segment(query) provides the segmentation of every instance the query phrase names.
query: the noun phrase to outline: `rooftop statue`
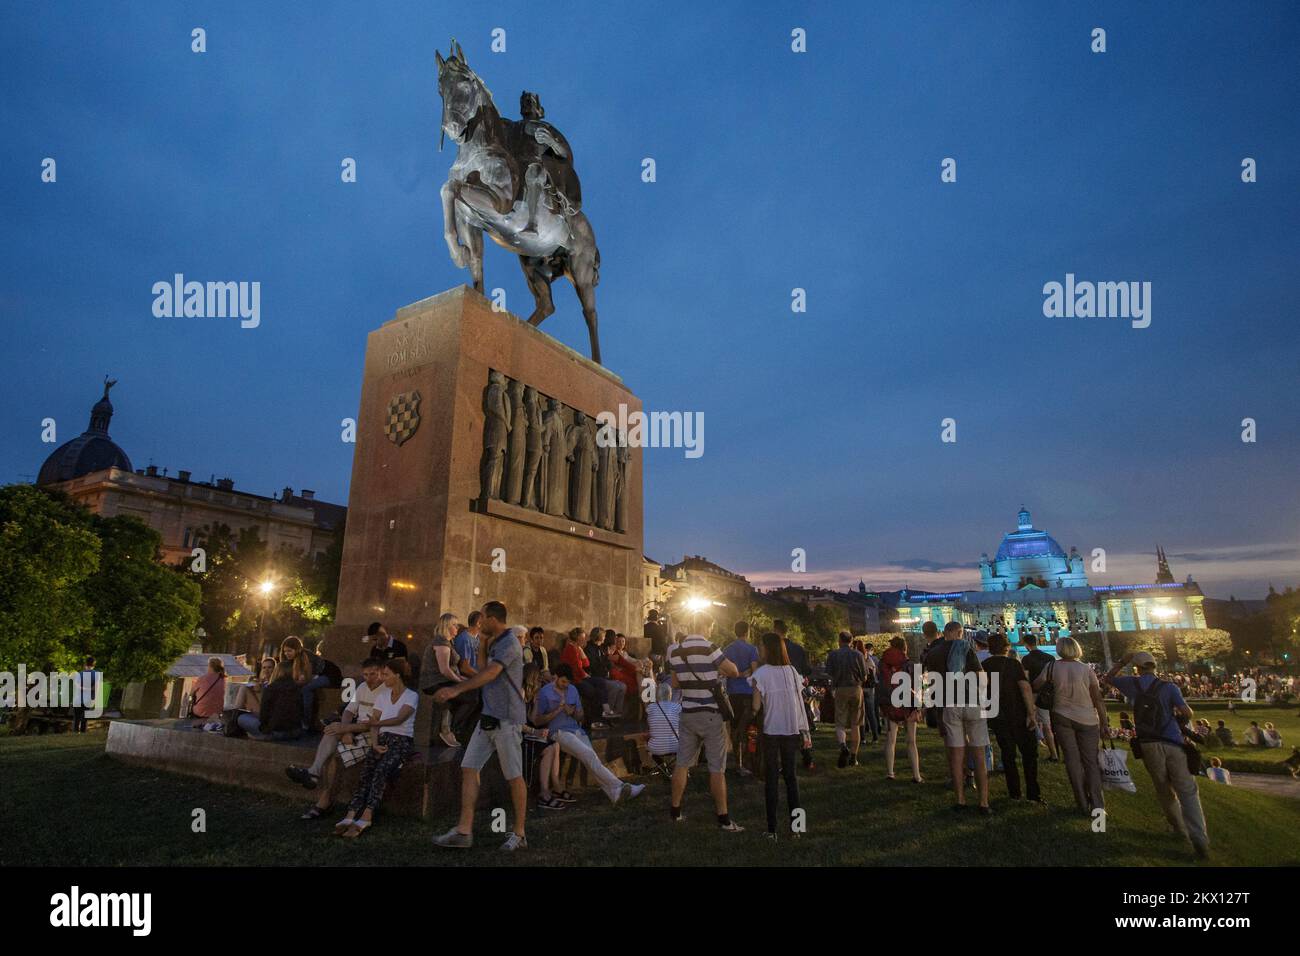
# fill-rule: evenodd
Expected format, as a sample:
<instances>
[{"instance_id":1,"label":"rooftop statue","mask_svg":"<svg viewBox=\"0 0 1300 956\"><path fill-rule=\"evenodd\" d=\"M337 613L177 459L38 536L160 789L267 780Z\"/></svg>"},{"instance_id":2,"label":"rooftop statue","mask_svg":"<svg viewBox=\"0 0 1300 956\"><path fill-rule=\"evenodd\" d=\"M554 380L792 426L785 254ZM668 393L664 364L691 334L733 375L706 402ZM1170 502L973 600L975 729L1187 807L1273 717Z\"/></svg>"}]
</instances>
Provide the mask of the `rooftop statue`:
<instances>
[{"instance_id":1,"label":"rooftop statue","mask_svg":"<svg viewBox=\"0 0 1300 956\"><path fill-rule=\"evenodd\" d=\"M591 226L581 209L581 190L568 141L545 117L538 94L524 91L520 99L521 120L502 118L486 85L468 66L462 49L453 39L449 58L437 53L439 93L442 99L442 132L457 145L457 155L441 191L445 238L453 261L459 268L470 267L474 288L483 293L483 234L518 256L536 306L528 321L535 327L554 312L550 285L557 276L567 276L576 289L589 331L592 359L600 363L595 292L599 279L600 256Z\"/></svg>"}]
</instances>

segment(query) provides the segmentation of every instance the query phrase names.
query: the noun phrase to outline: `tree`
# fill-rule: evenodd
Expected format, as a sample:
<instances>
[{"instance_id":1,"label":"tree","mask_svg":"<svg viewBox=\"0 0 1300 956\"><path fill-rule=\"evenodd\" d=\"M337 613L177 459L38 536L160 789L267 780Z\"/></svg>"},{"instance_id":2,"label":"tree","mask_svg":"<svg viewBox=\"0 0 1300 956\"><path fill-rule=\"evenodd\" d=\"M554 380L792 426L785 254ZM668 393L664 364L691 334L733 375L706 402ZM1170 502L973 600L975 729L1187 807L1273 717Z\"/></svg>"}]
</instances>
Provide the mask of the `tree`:
<instances>
[{"instance_id":1,"label":"tree","mask_svg":"<svg viewBox=\"0 0 1300 956\"><path fill-rule=\"evenodd\" d=\"M257 653L267 644L276 645L291 633L311 642L333 621L337 594L339 541L317 561L287 546L272 554L255 528L245 528L236 533L223 524L201 528L197 539L206 552L206 569L199 573L190 567L186 572L202 587L201 622L207 636L206 648L234 653L248 652ZM262 590L263 582L270 585L269 590Z\"/></svg>"},{"instance_id":2,"label":"tree","mask_svg":"<svg viewBox=\"0 0 1300 956\"><path fill-rule=\"evenodd\" d=\"M200 588L176 569L161 563L161 536L134 516L94 517L93 524L101 542L101 558L98 570L84 581L85 592L94 610L94 632L83 641L84 650L95 655L108 680L121 683L157 679L190 646L199 616Z\"/></svg>"},{"instance_id":3,"label":"tree","mask_svg":"<svg viewBox=\"0 0 1300 956\"><path fill-rule=\"evenodd\" d=\"M19 663L33 669L71 669L77 665L77 651L93 623L93 609L82 584L99 569L101 542L91 527L90 515L63 495L46 492L31 485L12 485L0 488L0 670L16 671Z\"/></svg>"}]
</instances>

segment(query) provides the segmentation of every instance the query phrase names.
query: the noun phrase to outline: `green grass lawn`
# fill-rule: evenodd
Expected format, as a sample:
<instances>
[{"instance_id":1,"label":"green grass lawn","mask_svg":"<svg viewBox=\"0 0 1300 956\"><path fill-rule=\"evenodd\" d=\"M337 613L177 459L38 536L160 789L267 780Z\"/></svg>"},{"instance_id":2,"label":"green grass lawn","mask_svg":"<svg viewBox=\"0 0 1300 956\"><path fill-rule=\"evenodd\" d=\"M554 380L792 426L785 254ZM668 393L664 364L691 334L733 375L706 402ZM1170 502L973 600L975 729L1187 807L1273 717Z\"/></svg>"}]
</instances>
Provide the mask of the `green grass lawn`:
<instances>
[{"instance_id":1,"label":"green grass lawn","mask_svg":"<svg viewBox=\"0 0 1300 956\"><path fill-rule=\"evenodd\" d=\"M744 834L717 833L702 773L694 774L686 803L687 821L674 825L667 816L667 783L655 778L641 799L613 807L596 791L585 792L580 803L561 813L530 812L528 852L511 858L494 851L501 838L486 832L486 816L480 815L479 845L469 852L436 850L429 839L453 822L449 814L428 822L381 817L378 826L358 841L343 841L329 835L334 818L307 824L296 819L305 803L119 764L103 755L104 733L0 739L0 864L137 865L596 865L1101 865L1146 866L1195 865L1190 850L1167 830L1142 764L1134 765L1137 795L1107 792L1108 832L1092 833L1087 819L1076 814L1062 764L1041 764L1046 808L1009 801L1000 775L991 778L994 818L954 813L944 780L943 753L934 731L921 731L924 785L912 785L902 762L899 783L884 780L881 751L866 746L862 767L836 770L833 732L823 726L816 735L819 769L800 778L809 831L802 839L770 844L760 838L764 823L762 782L730 778L732 816L748 829ZM1222 865L1294 865L1300 862L1300 801L1201 782L1200 788L1215 852L1212 863ZM206 810L207 833L191 832L192 810Z\"/></svg>"},{"instance_id":2,"label":"green grass lawn","mask_svg":"<svg viewBox=\"0 0 1300 956\"><path fill-rule=\"evenodd\" d=\"M1221 745L1213 738L1202 748L1207 764L1209 756L1218 756L1231 772L1286 773L1283 762L1290 754L1292 747L1300 743L1300 709L1294 706L1276 707L1263 704L1235 703L1235 714L1228 711L1226 702L1215 702L1191 700L1189 703L1197 718L1205 718L1214 728L1221 719L1233 733L1238 745L1230 748ZM1262 728L1266 722L1272 722L1282 735L1283 747L1270 749L1243 746L1245 735L1251 721L1256 721ZM1133 711L1125 705L1109 704L1113 725L1118 726L1118 712L1124 710Z\"/></svg>"}]
</instances>

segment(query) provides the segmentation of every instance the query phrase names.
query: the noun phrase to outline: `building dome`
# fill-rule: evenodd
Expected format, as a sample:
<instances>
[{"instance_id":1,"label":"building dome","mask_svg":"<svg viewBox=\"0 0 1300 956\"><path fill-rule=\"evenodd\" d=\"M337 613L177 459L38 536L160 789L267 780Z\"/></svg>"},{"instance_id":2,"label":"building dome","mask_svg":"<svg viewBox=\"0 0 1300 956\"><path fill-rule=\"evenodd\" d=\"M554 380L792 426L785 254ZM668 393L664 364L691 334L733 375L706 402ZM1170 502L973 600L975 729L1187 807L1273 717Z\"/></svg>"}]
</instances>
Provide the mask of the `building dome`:
<instances>
[{"instance_id":1,"label":"building dome","mask_svg":"<svg viewBox=\"0 0 1300 956\"><path fill-rule=\"evenodd\" d=\"M113 413L113 407L108 396L109 391L116 382L105 379L103 396L92 408L89 426L81 435L61 445L47 457L39 472L36 484L43 485L66 481L91 473L113 467L128 471L132 470L131 462L125 452L110 439L108 429Z\"/></svg>"},{"instance_id":2,"label":"building dome","mask_svg":"<svg viewBox=\"0 0 1300 956\"><path fill-rule=\"evenodd\" d=\"M1028 510L1022 507L1018 514L1018 528L1004 536L993 561L989 562L986 557L981 563L982 584L985 590L1018 588L1026 582L1042 581L1051 586L1087 586L1086 576L1082 569L1082 562L1076 552L1068 553L1045 531L1034 528Z\"/></svg>"}]
</instances>

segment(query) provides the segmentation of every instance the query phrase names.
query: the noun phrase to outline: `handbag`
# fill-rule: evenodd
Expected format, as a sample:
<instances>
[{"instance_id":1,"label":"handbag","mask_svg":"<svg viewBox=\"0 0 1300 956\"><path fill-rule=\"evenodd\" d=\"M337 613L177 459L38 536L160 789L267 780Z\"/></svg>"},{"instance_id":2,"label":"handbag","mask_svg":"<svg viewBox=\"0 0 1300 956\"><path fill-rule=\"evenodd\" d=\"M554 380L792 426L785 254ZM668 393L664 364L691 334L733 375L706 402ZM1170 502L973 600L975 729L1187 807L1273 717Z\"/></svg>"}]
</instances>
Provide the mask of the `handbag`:
<instances>
[{"instance_id":1,"label":"handbag","mask_svg":"<svg viewBox=\"0 0 1300 956\"><path fill-rule=\"evenodd\" d=\"M727 693L719 677L711 686L712 697L715 705L724 722L731 723L735 721L735 713ZM682 645L677 645L681 658L697 681L701 679L690 663L688 654L680 653Z\"/></svg>"},{"instance_id":2,"label":"handbag","mask_svg":"<svg viewBox=\"0 0 1300 956\"><path fill-rule=\"evenodd\" d=\"M1055 697L1055 693L1054 684L1051 678L1051 673L1054 661L1047 664L1046 669L1046 676L1043 684L1036 696L1035 701L1038 708L1044 710L1051 711L1054 705Z\"/></svg>"}]
</instances>

